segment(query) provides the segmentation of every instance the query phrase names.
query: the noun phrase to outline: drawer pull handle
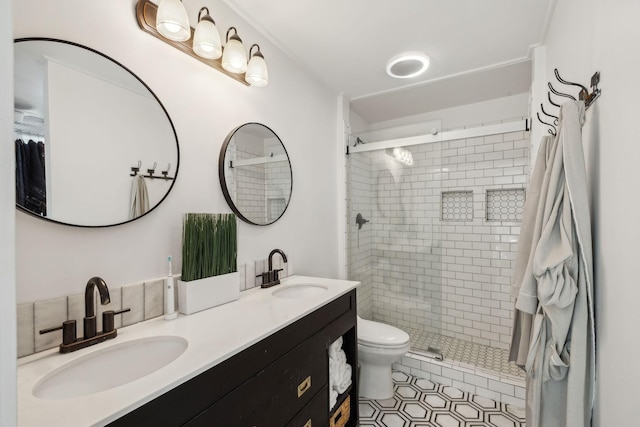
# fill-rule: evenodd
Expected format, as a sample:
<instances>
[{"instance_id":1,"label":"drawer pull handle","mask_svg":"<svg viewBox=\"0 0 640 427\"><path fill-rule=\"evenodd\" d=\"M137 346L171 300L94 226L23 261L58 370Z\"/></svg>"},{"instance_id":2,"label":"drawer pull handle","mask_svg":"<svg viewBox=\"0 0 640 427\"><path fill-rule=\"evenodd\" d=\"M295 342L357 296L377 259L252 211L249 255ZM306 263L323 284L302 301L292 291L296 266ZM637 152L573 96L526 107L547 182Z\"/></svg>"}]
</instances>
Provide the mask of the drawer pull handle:
<instances>
[{"instance_id":1,"label":"drawer pull handle","mask_svg":"<svg viewBox=\"0 0 640 427\"><path fill-rule=\"evenodd\" d=\"M308 376L304 381L299 384L297 389L298 397L299 398L308 390L311 388L311 376Z\"/></svg>"},{"instance_id":2,"label":"drawer pull handle","mask_svg":"<svg viewBox=\"0 0 640 427\"><path fill-rule=\"evenodd\" d=\"M312 421L310 418L304 425L303 427L312 427Z\"/></svg>"}]
</instances>

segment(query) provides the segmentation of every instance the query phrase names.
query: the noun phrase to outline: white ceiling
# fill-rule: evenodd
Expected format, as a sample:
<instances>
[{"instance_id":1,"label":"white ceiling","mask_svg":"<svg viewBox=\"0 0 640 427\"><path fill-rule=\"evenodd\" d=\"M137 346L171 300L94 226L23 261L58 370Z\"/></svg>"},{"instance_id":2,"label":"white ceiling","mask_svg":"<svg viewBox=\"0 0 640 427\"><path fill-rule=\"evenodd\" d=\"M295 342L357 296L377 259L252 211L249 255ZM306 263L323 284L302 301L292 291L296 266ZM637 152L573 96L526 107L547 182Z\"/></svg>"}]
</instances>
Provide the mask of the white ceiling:
<instances>
[{"instance_id":1,"label":"white ceiling","mask_svg":"<svg viewBox=\"0 0 640 427\"><path fill-rule=\"evenodd\" d=\"M328 86L352 101L352 109L370 123L526 92L531 83L530 48L542 41L555 0L247 0L223 0L309 71L314 73ZM385 65L391 57L403 51L425 51L431 58L431 64L425 75L412 79L393 79L385 74Z\"/></svg>"}]
</instances>

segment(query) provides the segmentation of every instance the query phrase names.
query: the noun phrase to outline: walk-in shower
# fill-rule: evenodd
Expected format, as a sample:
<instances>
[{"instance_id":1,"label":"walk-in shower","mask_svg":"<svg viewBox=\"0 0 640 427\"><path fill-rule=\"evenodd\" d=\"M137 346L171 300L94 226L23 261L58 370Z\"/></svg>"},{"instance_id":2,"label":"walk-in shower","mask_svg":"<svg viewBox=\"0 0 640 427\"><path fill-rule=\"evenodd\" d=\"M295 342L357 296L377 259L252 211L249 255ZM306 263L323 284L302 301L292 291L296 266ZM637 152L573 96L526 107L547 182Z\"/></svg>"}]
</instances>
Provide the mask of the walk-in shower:
<instances>
[{"instance_id":1,"label":"walk-in shower","mask_svg":"<svg viewBox=\"0 0 640 427\"><path fill-rule=\"evenodd\" d=\"M348 236L348 262L349 278L363 283L358 290L358 310L362 317L391 324L405 330L411 337L412 352L434 356L441 352L446 360L521 377L522 372L506 360L510 341L513 301L510 295L510 282L529 171L529 143L523 120L508 123L402 139L351 145L347 156ZM355 219L358 214L369 221L364 228ZM361 140L367 142L367 137L360 135Z\"/></svg>"}]
</instances>

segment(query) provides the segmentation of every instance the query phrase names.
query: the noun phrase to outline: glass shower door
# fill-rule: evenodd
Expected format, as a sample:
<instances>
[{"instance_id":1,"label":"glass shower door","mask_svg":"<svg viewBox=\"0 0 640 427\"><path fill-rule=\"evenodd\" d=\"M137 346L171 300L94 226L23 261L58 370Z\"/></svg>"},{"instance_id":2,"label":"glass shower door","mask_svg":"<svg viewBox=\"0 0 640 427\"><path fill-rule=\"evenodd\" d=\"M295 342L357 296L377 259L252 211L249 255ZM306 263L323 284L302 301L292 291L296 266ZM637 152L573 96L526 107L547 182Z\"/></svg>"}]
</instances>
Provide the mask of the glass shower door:
<instances>
[{"instance_id":1,"label":"glass shower door","mask_svg":"<svg viewBox=\"0 0 640 427\"><path fill-rule=\"evenodd\" d=\"M362 317L396 326L410 334L413 350L424 352L438 348L442 325L443 302L442 298L440 206L440 182L443 175L436 151L440 144L424 144L415 146L355 152L348 155L347 166L348 271L350 280L359 280L362 284L358 289L358 312Z\"/></svg>"}]
</instances>

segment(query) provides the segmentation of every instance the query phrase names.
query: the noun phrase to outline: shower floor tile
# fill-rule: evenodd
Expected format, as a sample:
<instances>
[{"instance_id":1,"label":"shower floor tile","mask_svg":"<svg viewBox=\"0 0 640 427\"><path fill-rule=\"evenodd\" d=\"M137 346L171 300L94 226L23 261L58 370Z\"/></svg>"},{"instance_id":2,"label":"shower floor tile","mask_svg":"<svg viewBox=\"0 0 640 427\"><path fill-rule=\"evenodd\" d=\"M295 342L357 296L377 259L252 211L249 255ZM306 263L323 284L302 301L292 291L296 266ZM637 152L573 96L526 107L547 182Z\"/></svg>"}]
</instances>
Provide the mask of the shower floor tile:
<instances>
[{"instance_id":1,"label":"shower floor tile","mask_svg":"<svg viewBox=\"0 0 640 427\"><path fill-rule=\"evenodd\" d=\"M492 373L507 375L523 380L525 379L524 371L508 360L509 356L509 351L504 349L500 349L478 344L455 338L443 336L439 334L419 330L410 328L403 328L410 335L412 351L417 353L426 352L429 347L439 349L444 357L444 361L454 365L465 366L474 369L478 369Z\"/></svg>"},{"instance_id":2,"label":"shower floor tile","mask_svg":"<svg viewBox=\"0 0 640 427\"><path fill-rule=\"evenodd\" d=\"M359 399L360 427L501 427L525 427L524 410L516 407L464 392L448 386L437 384L427 380L414 377L401 372L393 372L395 395L391 399L383 400Z\"/></svg>"}]
</instances>

